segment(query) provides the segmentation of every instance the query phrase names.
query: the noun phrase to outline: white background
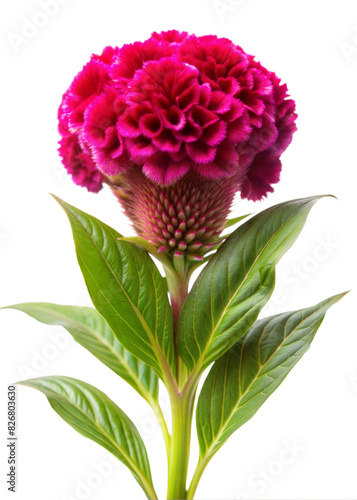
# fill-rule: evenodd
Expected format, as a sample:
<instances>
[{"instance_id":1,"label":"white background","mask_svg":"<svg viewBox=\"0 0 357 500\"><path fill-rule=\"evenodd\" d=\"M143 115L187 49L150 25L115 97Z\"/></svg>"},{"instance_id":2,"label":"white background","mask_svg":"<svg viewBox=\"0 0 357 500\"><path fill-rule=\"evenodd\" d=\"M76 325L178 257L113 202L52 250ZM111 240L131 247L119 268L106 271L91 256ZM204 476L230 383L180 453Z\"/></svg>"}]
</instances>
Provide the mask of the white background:
<instances>
[{"instance_id":1,"label":"white background","mask_svg":"<svg viewBox=\"0 0 357 500\"><path fill-rule=\"evenodd\" d=\"M353 288L356 281L356 161L357 1L223 0L219 2L199 0L164 1L72 0L57 2L58 12L48 19L39 0L19 0L1 3L2 30L1 133L0 306L27 301L49 301L64 304L90 304L75 257L69 225L64 214L48 193L53 193L110 224L125 235L133 233L115 200L106 188L97 196L75 186L60 165L56 150L58 137L56 115L61 96L93 51L99 54L105 45L118 45L148 38L151 32L174 28L202 35L211 33L230 38L288 83L290 93L297 103L299 129L283 159L282 177L273 194L261 203L241 202L235 204L236 215L260 210L284 200L329 192L339 199L325 198L313 210L300 238L278 266L277 294L265 314L312 305L328 296ZM330 310L309 352L254 418L236 433L212 460L197 491L197 499L357 499L357 338L355 324L356 296L355 290ZM28 388L18 388L18 500L140 499L144 496L128 471L118 462L109 463L109 453L69 428L50 408L44 396ZM0 428L1 492L6 490L6 385L22 378L58 374L80 378L107 392L136 423L148 448L154 478L161 499L165 497L166 468L163 442L146 403L118 377L57 328L44 326L21 314L9 310L0 312L1 344ZM15 36L29 35L29 22L43 23L30 38L14 41ZM194 460L198 452L194 435ZM283 450L295 446L295 454Z\"/></svg>"}]
</instances>

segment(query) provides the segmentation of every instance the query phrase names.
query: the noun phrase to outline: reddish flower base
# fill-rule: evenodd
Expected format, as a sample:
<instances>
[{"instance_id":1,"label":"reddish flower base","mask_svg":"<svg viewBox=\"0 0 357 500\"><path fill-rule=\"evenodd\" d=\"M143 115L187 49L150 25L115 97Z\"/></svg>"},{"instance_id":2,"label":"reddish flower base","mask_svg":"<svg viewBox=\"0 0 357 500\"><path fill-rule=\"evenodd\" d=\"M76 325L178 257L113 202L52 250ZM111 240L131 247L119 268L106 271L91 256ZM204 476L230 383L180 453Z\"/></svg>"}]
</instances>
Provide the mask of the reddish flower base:
<instances>
[{"instance_id":1,"label":"reddish flower base","mask_svg":"<svg viewBox=\"0 0 357 500\"><path fill-rule=\"evenodd\" d=\"M177 256L185 254L189 260L201 260L203 255L211 250L220 240L219 236L223 229L237 188L236 184L230 179L210 180L191 170L178 182L166 187L159 186L148 179L139 168L135 168L113 179L112 191L119 200L138 235L148 240L158 248L159 252L170 253Z\"/></svg>"}]
</instances>

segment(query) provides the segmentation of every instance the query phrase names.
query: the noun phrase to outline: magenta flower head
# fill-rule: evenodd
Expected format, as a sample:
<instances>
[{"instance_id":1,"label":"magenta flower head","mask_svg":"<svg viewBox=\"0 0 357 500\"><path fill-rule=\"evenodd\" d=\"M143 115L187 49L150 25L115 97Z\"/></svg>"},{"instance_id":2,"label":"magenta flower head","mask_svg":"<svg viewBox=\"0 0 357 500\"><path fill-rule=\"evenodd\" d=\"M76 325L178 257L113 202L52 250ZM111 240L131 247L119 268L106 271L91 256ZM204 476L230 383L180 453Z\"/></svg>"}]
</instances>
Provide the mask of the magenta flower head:
<instances>
[{"instance_id":1,"label":"magenta flower head","mask_svg":"<svg viewBox=\"0 0 357 500\"><path fill-rule=\"evenodd\" d=\"M287 97L287 89L276 76L228 39L211 36L198 37L174 31L154 33L147 41L124 45L121 49L106 47L101 55L94 55L78 75L64 95L59 114L61 139L60 150L64 165L75 181L91 191L98 192L104 182L109 184L131 220L138 234L151 242L159 251L172 255L185 255L190 259L199 259L218 242L236 191L244 198L259 200L274 190L271 185L279 181L281 166L280 156L290 143L296 127L295 102Z\"/></svg>"}]
</instances>

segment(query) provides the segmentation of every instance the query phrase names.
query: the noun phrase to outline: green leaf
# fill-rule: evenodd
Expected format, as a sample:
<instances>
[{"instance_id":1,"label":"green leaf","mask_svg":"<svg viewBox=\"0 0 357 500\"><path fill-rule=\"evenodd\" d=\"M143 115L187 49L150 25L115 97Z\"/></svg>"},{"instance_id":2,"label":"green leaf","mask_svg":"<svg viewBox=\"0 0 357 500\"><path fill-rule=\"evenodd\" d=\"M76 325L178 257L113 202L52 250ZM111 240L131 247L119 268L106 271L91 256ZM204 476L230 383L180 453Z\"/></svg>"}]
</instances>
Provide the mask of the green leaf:
<instances>
[{"instance_id":1,"label":"green leaf","mask_svg":"<svg viewBox=\"0 0 357 500\"><path fill-rule=\"evenodd\" d=\"M312 307L296 311L280 314L257 321L247 334L236 343L224 356L214 363L204 384L198 400L196 420L200 451L200 462L207 462L234 432L252 417L283 380L308 349L329 307L339 301L345 294L343 293L332 297Z\"/></svg>"},{"instance_id":2,"label":"green leaf","mask_svg":"<svg viewBox=\"0 0 357 500\"><path fill-rule=\"evenodd\" d=\"M225 228L227 228L231 227L240 222L251 215L252 214L245 214L247 215L240 216L233 218L227 219L226 223L225 224Z\"/></svg>"},{"instance_id":3,"label":"green leaf","mask_svg":"<svg viewBox=\"0 0 357 500\"><path fill-rule=\"evenodd\" d=\"M117 240L122 236L104 223L55 197L67 214L72 227L78 261L94 306L105 319L124 348L153 368L157 375L165 381L170 371L170 366L174 371L173 328L172 312L168 299L166 283L148 254L133 243Z\"/></svg>"},{"instance_id":4,"label":"green leaf","mask_svg":"<svg viewBox=\"0 0 357 500\"><path fill-rule=\"evenodd\" d=\"M46 395L50 404L60 417L81 434L101 445L115 456L128 467L149 498L153 499L157 498L153 487L149 463L145 446L135 426L120 408L104 393L87 383L72 378L55 376L32 379L19 383L37 389Z\"/></svg>"},{"instance_id":5,"label":"green leaf","mask_svg":"<svg viewBox=\"0 0 357 500\"><path fill-rule=\"evenodd\" d=\"M74 340L80 344L127 382L145 399L151 404L158 400L158 379L152 369L123 348L102 316L94 309L88 307L66 306L47 303L26 303L10 306L8 308L19 310L39 321L49 325L59 325L63 327L73 336Z\"/></svg>"},{"instance_id":6,"label":"green leaf","mask_svg":"<svg viewBox=\"0 0 357 500\"><path fill-rule=\"evenodd\" d=\"M206 267L199 276L187 298L181 313L179 325L178 346L180 355L189 369L201 372L213 361L217 359L245 334L255 321L259 313L270 297L275 285L275 265L293 243L301 231L311 207L320 197L312 197L283 203L272 207L255 216L235 230L232 234L212 257Z\"/></svg>"}]
</instances>

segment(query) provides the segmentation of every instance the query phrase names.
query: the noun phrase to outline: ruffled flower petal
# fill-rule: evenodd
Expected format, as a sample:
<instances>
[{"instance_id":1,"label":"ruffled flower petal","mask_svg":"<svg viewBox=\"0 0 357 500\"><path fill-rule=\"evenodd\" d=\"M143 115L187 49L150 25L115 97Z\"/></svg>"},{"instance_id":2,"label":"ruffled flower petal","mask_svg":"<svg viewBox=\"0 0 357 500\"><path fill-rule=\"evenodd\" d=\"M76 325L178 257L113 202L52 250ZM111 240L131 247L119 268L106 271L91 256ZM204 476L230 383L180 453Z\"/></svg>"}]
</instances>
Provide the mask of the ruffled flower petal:
<instances>
[{"instance_id":1,"label":"ruffled flower petal","mask_svg":"<svg viewBox=\"0 0 357 500\"><path fill-rule=\"evenodd\" d=\"M103 183L103 174L98 170L95 162L92 158L90 151L82 147L76 134L68 134L63 137L59 143L59 153L62 159L62 162L65 168L72 178L74 183L83 187L86 187L88 191L97 193L102 189Z\"/></svg>"},{"instance_id":2,"label":"ruffled flower petal","mask_svg":"<svg viewBox=\"0 0 357 500\"><path fill-rule=\"evenodd\" d=\"M66 158L68 170L84 186L88 177L81 177L79 165L74 166L73 154L79 154L85 172L94 179L102 179L101 175L118 176L137 168L153 183L163 187L176 183L190 172L211 180L231 178L235 190L241 190L241 197L258 200L273 190L272 185L278 181L281 167L280 157L291 141L296 128L295 102L287 95L287 88L276 75L265 68L250 55L229 40L212 35L198 37L174 30L154 34L146 41L127 44L122 47L105 47L100 55L93 54L90 61L75 78L63 98L58 114L62 156Z\"/></svg>"}]
</instances>

